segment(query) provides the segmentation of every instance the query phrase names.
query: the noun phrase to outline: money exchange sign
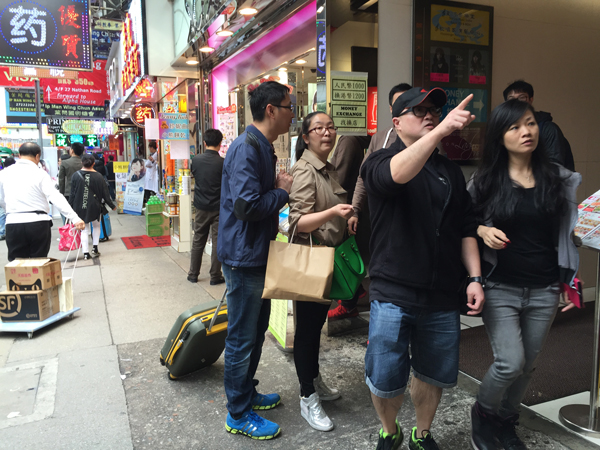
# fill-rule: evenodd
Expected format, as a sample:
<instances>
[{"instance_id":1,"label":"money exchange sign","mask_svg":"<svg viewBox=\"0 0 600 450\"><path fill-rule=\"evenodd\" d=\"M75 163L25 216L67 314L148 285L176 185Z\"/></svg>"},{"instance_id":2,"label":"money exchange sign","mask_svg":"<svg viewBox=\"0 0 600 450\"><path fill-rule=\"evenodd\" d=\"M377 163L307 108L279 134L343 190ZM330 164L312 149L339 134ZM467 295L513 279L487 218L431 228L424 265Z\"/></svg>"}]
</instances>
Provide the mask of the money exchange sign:
<instances>
[{"instance_id":1,"label":"money exchange sign","mask_svg":"<svg viewBox=\"0 0 600 450\"><path fill-rule=\"evenodd\" d=\"M92 62L89 19L90 0L71 1L67 0L45 0L41 2L30 0L0 0L0 64L40 66L80 70L92 70Z\"/></svg>"}]
</instances>

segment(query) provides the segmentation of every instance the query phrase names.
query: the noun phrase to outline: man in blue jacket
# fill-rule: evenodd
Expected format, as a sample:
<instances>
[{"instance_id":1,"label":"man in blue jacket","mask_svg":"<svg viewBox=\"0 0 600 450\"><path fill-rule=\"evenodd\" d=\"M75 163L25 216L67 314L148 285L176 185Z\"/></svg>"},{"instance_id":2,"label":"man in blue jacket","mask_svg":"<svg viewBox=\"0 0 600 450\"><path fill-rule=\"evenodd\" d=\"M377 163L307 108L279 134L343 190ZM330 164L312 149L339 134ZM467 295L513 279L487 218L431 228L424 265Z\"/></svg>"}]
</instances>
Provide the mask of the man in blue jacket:
<instances>
[{"instance_id":1,"label":"man in blue jacket","mask_svg":"<svg viewBox=\"0 0 600 450\"><path fill-rule=\"evenodd\" d=\"M253 121L229 148L224 162L220 206L219 238L217 249L227 287L228 321L228 334L225 351L224 383L228 401L227 407L229 412L226 421L226 430L234 434L242 434L259 440L272 439L280 433L280 428L277 424L260 417L252 410L265 410L275 408L281 401L279 394L260 395L255 388L258 383L254 378L261 355L262 347L270 316L270 299L262 299L269 246L269 242L275 238L278 230L278 212L288 201L293 178L287 173L275 174L276 158L272 144L281 134L288 132L295 111L287 87L276 82L265 82L250 93L250 105Z\"/></svg>"}]
</instances>

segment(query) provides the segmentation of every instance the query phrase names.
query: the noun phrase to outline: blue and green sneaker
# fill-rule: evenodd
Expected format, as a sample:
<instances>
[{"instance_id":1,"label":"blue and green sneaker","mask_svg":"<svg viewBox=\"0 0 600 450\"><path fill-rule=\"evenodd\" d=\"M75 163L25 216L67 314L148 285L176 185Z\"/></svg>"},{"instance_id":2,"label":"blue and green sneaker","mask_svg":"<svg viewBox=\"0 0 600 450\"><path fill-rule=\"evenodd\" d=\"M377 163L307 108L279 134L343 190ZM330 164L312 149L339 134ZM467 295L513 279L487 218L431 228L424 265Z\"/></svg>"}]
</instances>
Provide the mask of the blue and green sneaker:
<instances>
[{"instance_id":1,"label":"blue and green sneaker","mask_svg":"<svg viewBox=\"0 0 600 450\"><path fill-rule=\"evenodd\" d=\"M241 434L257 440L269 440L275 438L281 431L280 427L275 423L261 417L251 411L249 411L242 416L239 420L235 420L228 414L225 427L227 431L233 434Z\"/></svg>"},{"instance_id":2,"label":"blue and green sneaker","mask_svg":"<svg viewBox=\"0 0 600 450\"><path fill-rule=\"evenodd\" d=\"M400 425L396 419L396 426L397 430L395 434L385 433L382 428L379 433L379 437L378 444L375 450L394 450L399 449L403 441L404 437Z\"/></svg>"},{"instance_id":3,"label":"blue and green sneaker","mask_svg":"<svg viewBox=\"0 0 600 450\"><path fill-rule=\"evenodd\" d=\"M281 397L277 393L263 395L263 394L257 393L252 400L251 404L253 410L269 410L274 408L281 403Z\"/></svg>"}]
</instances>

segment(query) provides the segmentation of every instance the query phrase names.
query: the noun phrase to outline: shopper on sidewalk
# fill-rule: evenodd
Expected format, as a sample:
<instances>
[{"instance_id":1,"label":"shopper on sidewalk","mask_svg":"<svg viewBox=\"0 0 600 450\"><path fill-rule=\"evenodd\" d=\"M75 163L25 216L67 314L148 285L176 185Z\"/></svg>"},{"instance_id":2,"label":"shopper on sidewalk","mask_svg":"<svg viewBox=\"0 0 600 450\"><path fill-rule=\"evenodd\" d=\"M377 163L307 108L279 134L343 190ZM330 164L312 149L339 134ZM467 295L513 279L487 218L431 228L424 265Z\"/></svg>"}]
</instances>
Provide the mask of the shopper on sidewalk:
<instances>
[{"instance_id":1,"label":"shopper on sidewalk","mask_svg":"<svg viewBox=\"0 0 600 450\"><path fill-rule=\"evenodd\" d=\"M210 231L212 239L212 245L210 275L210 285L217 285L225 282L217 255L219 216L222 174L224 161L219 152L223 136L219 130L213 129L207 129L204 134L205 152L196 156L192 160L191 170L195 181L194 204L196 211L194 222L194 235L191 252L191 261L187 279L193 283L197 282L201 267L203 253Z\"/></svg>"},{"instance_id":2,"label":"shopper on sidewalk","mask_svg":"<svg viewBox=\"0 0 600 450\"><path fill-rule=\"evenodd\" d=\"M87 226L81 237L82 248L85 260L100 256L98 248L101 231L100 218L107 213L105 204L115 211L116 207L113 203L103 176L94 170L94 165L95 159L93 155L86 154L82 158L83 169L73 174L72 181L70 203L73 208L83 220ZM89 243L88 236L91 230L93 247L92 252L89 252ZM90 225L94 229L90 230Z\"/></svg>"},{"instance_id":3,"label":"shopper on sidewalk","mask_svg":"<svg viewBox=\"0 0 600 450\"><path fill-rule=\"evenodd\" d=\"M287 133L294 116L294 110L287 86L270 81L262 84L250 93L250 107L254 122L229 147L224 163L220 209L218 252L227 286L228 330L225 352L224 383L228 401L227 431L246 435L256 439L272 439L280 433L280 428L277 424L260 417L252 411L275 408L280 402L280 396L276 394L265 395L257 393L255 375L262 351L262 347L270 316L270 299L262 299L266 270L269 242L275 238L278 231L278 212L288 201L293 178L287 173L275 174L276 158L272 144L280 134Z\"/></svg>"},{"instance_id":4,"label":"shopper on sidewalk","mask_svg":"<svg viewBox=\"0 0 600 450\"><path fill-rule=\"evenodd\" d=\"M110 154L108 163L106 166L107 178L111 199L116 200L116 182L114 168L114 157Z\"/></svg>"},{"instance_id":5,"label":"shopper on sidewalk","mask_svg":"<svg viewBox=\"0 0 600 450\"><path fill-rule=\"evenodd\" d=\"M158 154L156 141L150 141L149 144L150 155L145 164L146 170L146 174L144 190L144 204L146 204L151 195L155 195L158 191L158 158L159 158Z\"/></svg>"},{"instance_id":6,"label":"shopper on sidewalk","mask_svg":"<svg viewBox=\"0 0 600 450\"><path fill-rule=\"evenodd\" d=\"M539 139L543 149L545 150L550 160L559 164L571 171L575 170L574 160L570 145L558 125L553 122L552 114L542 111L535 111L535 119L539 128ZM517 80L509 85L503 92L504 100L517 99L528 103L533 106L534 91L532 85L522 80Z\"/></svg>"},{"instance_id":7,"label":"shopper on sidewalk","mask_svg":"<svg viewBox=\"0 0 600 450\"><path fill-rule=\"evenodd\" d=\"M327 159L336 140L336 128L330 116L321 112L314 112L306 116L302 124L302 133L297 142L296 151L296 163L292 169L293 182L290 194L289 230L293 235L293 242L310 246L310 235L322 245L336 247L343 242L346 226L346 221L353 213L352 206L347 203L347 194L339 183L335 167ZM321 331L327 317L329 304L299 301L296 305L296 327L294 343L294 360L300 386L300 402L301 414L313 428L322 431L331 431L334 425L321 406L321 400L333 400L340 397L339 391L327 387L321 377L319 369L319 352Z\"/></svg>"},{"instance_id":8,"label":"shopper on sidewalk","mask_svg":"<svg viewBox=\"0 0 600 450\"><path fill-rule=\"evenodd\" d=\"M6 239L6 212L4 208L0 206L0 241ZM15 163L15 159L11 157L7 157L3 164L2 170L6 169Z\"/></svg>"},{"instance_id":9,"label":"shopper on sidewalk","mask_svg":"<svg viewBox=\"0 0 600 450\"><path fill-rule=\"evenodd\" d=\"M74 223L77 228L81 230L85 227L84 223L73 210L64 197L55 187L54 183L46 172L38 168L41 152L41 148L36 143L23 143L19 149L20 159L12 166L0 172L0 206L7 212L6 239L9 261L19 258L46 257L50 249L52 221L49 202L58 208L61 213Z\"/></svg>"},{"instance_id":10,"label":"shopper on sidewalk","mask_svg":"<svg viewBox=\"0 0 600 450\"><path fill-rule=\"evenodd\" d=\"M59 190L61 194L63 194L67 201L69 201L72 182L71 182L73 174L82 168L81 156L83 155L85 148L81 143L76 142L72 144L69 150L70 157L67 159L63 159L60 167L58 176L59 180ZM64 225L67 218L63 215L62 217Z\"/></svg>"},{"instance_id":11,"label":"shopper on sidewalk","mask_svg":"<svg viewBox=\"0 0 600 450\"><path fill-rule=\"evenodd\" d=\"M353 190L353 194L348 201L352 203L354 211L353 217L348 220L348 230L351 235L356 235L357 244L364 262L368 270L368 265L370 261L370 252L369 243L371 235L371 230L367 200L367 194L365 190L362 178L359 171ZM361 285L352 299L348 300L339 300L338 305L335 309L331 309L328 313L328 320L333 321L358 316L359 312L357 306L359 300L367 294ZM390 147L397 139L397 135L394 127L389 128L386 126L376 133L371 139L366 152L363 157L360 168L368 156L377 150ZM412 88L408 83L400 83L392 88L389 93L389 97L390 112L392 112L392 106L396 99L403 93ZM359 216L362 223L359 229Z\"/></svg>"},{"instance_id":12,"label":"shopper on sidewalk","mask_svg":"<svg viewBox=\"0 0 600 450\"><path fill-rule=\"evenodd\" d=\"M572 284L578 269L578 252L571 238L577 218L576 190L581 182L581 175L549 161L542 144L534 110L529 103L513 99L502 104L493 110L487 130L481 165L469 185L479 226L477 232L485 245L483 253L486 301L482 315L494 355L494 362L483 379L476 402L472 409L472 437L475 448L481 450L496 450L496 440L507 450L527 449L515 432L521 403L535 368L535 362L543 346L557 310L560 294L559 282Z\"/></svg>"},{"instance_id":13,"label":"shopper on sidewalk","mask_svg":"<svg viewBox=\"0 0 600 450\"><path fill-rule=\"evenodd\" d=\"M437 87L429 91L415 87L399 97L393 105L393 122L399 138L390 148L375 152L366 160L361 171L368 195L372 223L370 284L371 315L369 329L369 342L365 358L365 377L372 394L372 400L382 425L379 436L378 448L383 450L398 449L404 437L396 418L402 403L412 365L411 398L416 410L416 422L409 439L409 450L438 450L430 429L443 389L455 386L457 382L460 332L459 297L461 258L471 278L467 291L471 313L479 313L484 302L474 214L462 171L456 164L439 155L436 148L441 139L471 123L474 118L465 108L474 96L470 95L438 123L447 99L445 91Z\"/></svg>"}]
</instances>

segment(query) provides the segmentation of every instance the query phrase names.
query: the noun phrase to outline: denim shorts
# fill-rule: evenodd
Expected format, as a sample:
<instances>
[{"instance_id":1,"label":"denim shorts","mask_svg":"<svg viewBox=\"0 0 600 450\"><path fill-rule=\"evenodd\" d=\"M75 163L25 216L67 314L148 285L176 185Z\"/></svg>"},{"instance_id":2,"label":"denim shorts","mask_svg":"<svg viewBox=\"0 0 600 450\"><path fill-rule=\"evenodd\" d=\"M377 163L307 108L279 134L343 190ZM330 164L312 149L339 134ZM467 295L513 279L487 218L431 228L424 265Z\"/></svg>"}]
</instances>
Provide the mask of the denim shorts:
<instances>
[{"instance_id":1,"label":"denim shorts","mask_svg":"<svg viewBox=\"0 0 600 450\"><path fill-rule=\"evenodd\" d=\"M454 387L457 383L459 354L460 330L460 316L458 310L446 311L430 311L419 308L401 307L391 303L372 300L371 305L369 332L369 342L365 358L365 380L372 393L381 398L393 398L404 393L408 382L411 365L415 377L424 382L442 388Z\"/></svg>"}]
</instances>

